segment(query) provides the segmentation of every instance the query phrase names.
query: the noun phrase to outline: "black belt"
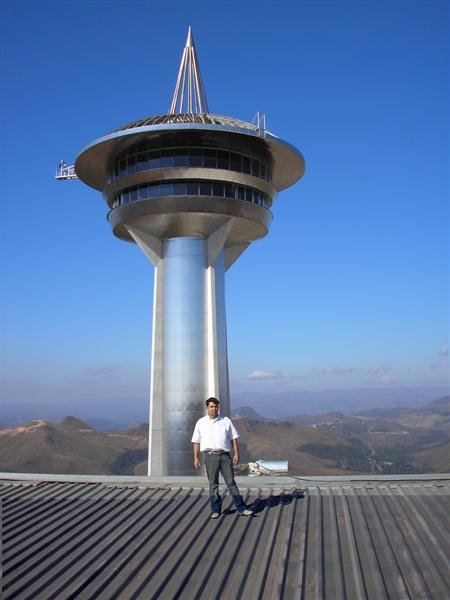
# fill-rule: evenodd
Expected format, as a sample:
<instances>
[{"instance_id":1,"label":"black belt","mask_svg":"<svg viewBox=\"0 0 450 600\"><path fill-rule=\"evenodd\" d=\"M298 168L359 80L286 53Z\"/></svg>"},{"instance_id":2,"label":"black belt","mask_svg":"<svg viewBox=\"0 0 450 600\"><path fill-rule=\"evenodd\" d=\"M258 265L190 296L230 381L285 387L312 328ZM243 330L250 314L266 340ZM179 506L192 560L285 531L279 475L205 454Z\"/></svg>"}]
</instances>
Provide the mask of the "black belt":
<instances>
[{"instance_id":1,"label":"black belt","mask_svg":"<svg viewBox=\"0 0 450 600\"><path fill-rule=\"evenodd\" d=\"M210 455L214 455L229 454L229 452L228 451L220 450L204 450L205 454Z\"/></svg>"}]
</instances>

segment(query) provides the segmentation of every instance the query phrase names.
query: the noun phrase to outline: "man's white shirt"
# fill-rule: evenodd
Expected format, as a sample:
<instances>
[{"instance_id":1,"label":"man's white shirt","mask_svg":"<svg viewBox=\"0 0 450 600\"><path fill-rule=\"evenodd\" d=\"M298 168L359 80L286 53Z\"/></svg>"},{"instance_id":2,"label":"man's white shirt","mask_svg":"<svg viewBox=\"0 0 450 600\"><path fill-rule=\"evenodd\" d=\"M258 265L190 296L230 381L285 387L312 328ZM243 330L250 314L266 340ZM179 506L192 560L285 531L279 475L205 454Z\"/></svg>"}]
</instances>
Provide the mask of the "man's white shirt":
<instances>
[{"instance_id":1,"label":"man's white shirt","mask_svg":"<svg viewBox=\"0 0 450 600\"><path fill-rule=\"evenodd\" d=\"M200 444L200 451L211 450L217 450L232 451L231 443L233 439L237 439L239 436L231 420L225 416L219 416L215 419L211 419L208 415L199 419L196 423L191 442Z\"/></svg>"}]
</instances>

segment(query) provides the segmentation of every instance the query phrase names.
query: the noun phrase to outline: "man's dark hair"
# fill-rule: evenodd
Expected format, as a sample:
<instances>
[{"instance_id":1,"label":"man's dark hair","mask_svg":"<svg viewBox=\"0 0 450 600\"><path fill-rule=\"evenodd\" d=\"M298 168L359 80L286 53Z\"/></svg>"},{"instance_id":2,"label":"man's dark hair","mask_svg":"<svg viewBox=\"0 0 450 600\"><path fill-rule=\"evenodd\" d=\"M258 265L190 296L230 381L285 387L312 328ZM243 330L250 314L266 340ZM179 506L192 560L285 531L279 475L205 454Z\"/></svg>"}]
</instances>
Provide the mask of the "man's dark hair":
<instances>
[{"instance_id":1,"label":"man's dark hair","mask_svg":"<svg viewBox=\"0 0 450 600\"><path fill-rule=\"evenodd\" d=\"M219 401L218 399L214 397L210 397L205 401L205 405L208 406L210 402L211 403L214 403L216 406L219 405Z\"/></svg>"}]
</instances>

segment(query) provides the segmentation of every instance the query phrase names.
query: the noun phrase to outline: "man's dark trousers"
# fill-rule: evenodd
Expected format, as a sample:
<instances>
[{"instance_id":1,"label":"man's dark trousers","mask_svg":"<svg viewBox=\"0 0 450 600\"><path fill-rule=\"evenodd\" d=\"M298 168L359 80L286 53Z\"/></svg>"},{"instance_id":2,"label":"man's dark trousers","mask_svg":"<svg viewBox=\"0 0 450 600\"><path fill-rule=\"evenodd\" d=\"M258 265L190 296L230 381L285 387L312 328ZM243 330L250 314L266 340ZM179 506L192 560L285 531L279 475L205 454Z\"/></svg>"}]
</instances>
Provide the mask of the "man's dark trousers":
<instances>
[{"instance_id":1,"label":"man's dark trousers","mask_svg":"<svg viewBox=\"0 0 450 600\"><path fill-rule=\"evenodd\" d=\"M223 452L219 454L209 454L205 451L205 464L209 482L209 486L211 509L212 513L221 513L222 500L219 494L219 471L224 479L238 512L242 512L246 507L245 503L241 495L234 479L233 466L231 457L228 452Z\"/></svg>"}]
</instances>

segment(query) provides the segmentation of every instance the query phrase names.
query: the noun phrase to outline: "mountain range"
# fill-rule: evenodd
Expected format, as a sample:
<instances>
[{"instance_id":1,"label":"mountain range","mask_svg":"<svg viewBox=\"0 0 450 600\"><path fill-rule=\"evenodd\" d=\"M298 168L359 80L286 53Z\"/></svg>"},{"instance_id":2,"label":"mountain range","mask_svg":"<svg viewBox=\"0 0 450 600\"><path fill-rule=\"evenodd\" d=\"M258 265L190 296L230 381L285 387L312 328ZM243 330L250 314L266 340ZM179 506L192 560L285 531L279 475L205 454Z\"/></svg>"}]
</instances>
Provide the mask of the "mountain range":
<instances>
[{"instance_id":1,"label":"mountain range","mask_svg":"<svg viewBox=\"0 0 450 600\"><path fill-rule=\"evenodd\" d=\"M233 393L231 400L232 407L245 406L251 408L267 419L279 419L301 414L319 414L327 412L339 411L348 414L373 409L383 409L421 406L437 398L447 395L449 390L438 388L380 388L374 389L362 388L339 390L274 392L266 393L257 392ZM23 424L38 418L53 421L62 420L66 415L74 414L96 429L103 431L118 431L122 429L135 427L148 419L148 399L140 397L70 400L61 399L57 402L40 403L28 401L10 403L4 399L0 413L0 427L9 427Z\"/></svg>"},{"instance_id":2,"label":"mountain range","mask_svg":"<svg viewBox=\"0 0 450 600\"><path fill-rule=\"evenodd\" d=\"M289 474L302 475L383 474L425 472L450 472L450 396L445 396L418 408L384 408L364 411L356 415L348 415L338 410L317 415L298 415L287 420L269 420L250 407L240 407L233 410L232 416L240 434L241 462L246 463L263 459L289 460ZM133 428L107 432L99 431L80 419L70 416L59 422L38 419L25 424L0 430L1 457L0 470L6 472L145 475L147 471L148 425L143 423Z\"/></svg>"}]
</instances>

